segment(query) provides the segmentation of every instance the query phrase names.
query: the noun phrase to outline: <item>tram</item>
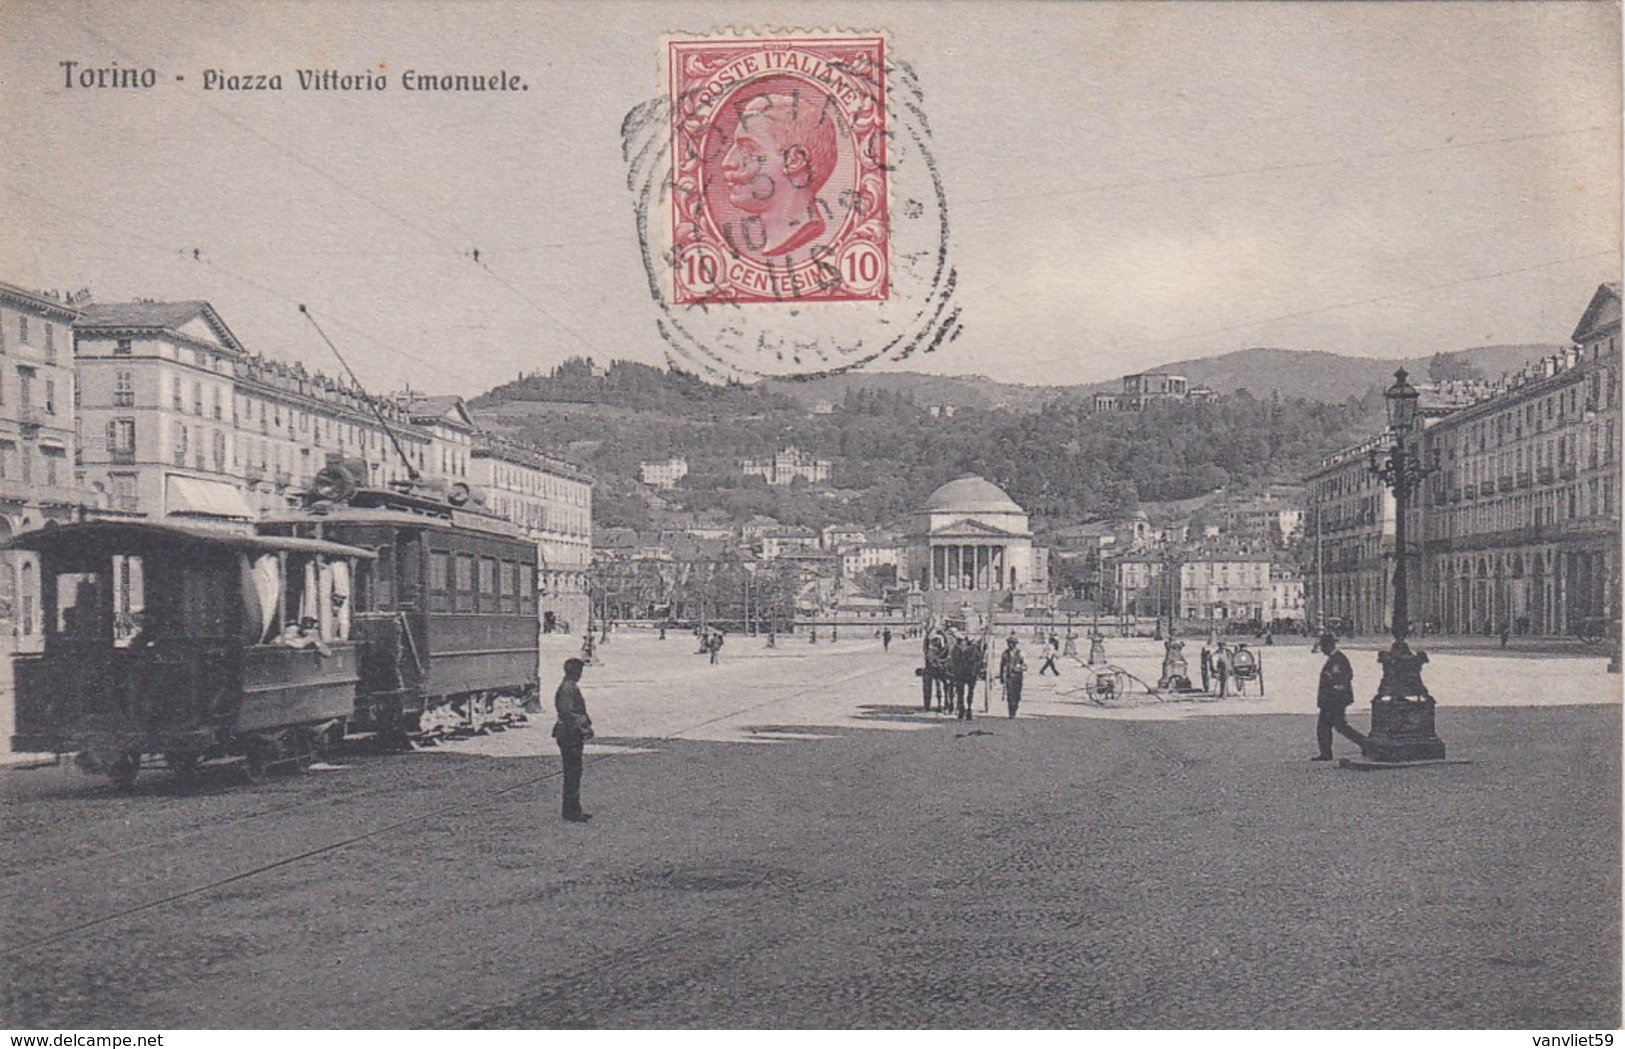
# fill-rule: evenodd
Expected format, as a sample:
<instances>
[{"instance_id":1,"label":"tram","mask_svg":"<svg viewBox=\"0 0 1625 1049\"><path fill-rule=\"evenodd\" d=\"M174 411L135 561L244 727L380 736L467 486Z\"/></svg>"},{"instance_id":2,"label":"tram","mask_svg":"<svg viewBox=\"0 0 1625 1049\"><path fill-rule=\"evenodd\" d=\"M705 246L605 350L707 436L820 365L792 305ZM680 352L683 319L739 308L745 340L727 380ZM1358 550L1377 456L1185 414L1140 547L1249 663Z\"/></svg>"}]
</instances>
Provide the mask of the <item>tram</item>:
<instances>
[{"instance_id":1,"label":"tram","mask_svg":"<svg viewBox=\"0 0 1625 1049\"><path fill-rule=\"evenodd\" d=\"M460 485L363 488L364 464L331 463L317 475L304 508L260 521L254 534L147 521L93 521L26 533L11 544L40 554L45 639L42 653L16 658L16 750L77 754L127 788L155 757L184 778L211 764L237 764L252 781L276 764L308 765L323 745L347 736L372 735L393 749L407 748L432 723L471 723L492 715L501 699L512 712L535 702L538 669L537 548L510 523L479 510L480 493Z\"/></svg>"}]
</instances>

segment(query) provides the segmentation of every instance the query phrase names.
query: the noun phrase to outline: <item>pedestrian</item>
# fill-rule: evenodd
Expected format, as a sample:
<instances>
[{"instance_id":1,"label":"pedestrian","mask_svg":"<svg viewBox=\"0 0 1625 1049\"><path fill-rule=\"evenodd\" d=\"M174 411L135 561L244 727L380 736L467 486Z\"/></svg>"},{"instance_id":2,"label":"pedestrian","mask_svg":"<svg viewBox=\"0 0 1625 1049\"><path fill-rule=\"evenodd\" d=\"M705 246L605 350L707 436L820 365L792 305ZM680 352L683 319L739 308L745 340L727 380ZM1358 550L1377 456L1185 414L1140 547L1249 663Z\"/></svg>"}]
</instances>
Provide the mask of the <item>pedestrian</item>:
<instances>
[{"instance_id":1,"label":"pedestrian","mask_svg":"<svg viewBox=\"0 0 1625 1049\"><path fill-rule=\"evenodd\" d=\"M1059 671L1055 664L1056 659L1060 653L1060 649L1057 637L1051 633L1045 649L1043 662L1039 673L1040 677L1047 671L1059 677Z\"/></svg>"},{"instance_id":2,"label":"pedestrian","mask_svg":"<svg viewBox=\"0 0 1625 1049\"><path fill-rule=\"evenodd\" d=\"M1209 692L1213 668L1213 653L1205 642L1200 650L1200 672L1202 691L1205 693Z\"/></svg>"},{"instance_id":3,"label":"pedestrian","mask_svg":"<svg viewBox=\"0 0 1625 1049\"><path fill-rule=\"evenodd\" d=\"M564 678L555 693L556 722L551 733L560 747L564 777L562 816L568 822L584 823L591 819L591 815L582 811L580 793L585 742L593 737L593 729L579 685L584 666L583 660L572 658L563 662Z\"/></svg>"},{"instance_id":4,"label":"pedestrian","mask_svg":"<svg viewBox=\"0 0 1625 1049\"><path fill-rule=\"evenodd\" d=\"M1320 637L1320 649L1328 656L1321 670L1317 699L1319 714L1316 728L1318 752L1311 760L1328 761L1332 759L1332 733L1334 729L1364 749L1367 737L1351 727L1346 720L1346 710L1354 701L1352 685L1352 669L1348 657L1337 649L1337 639L1328 633Z\"/></svg>"},{"instance_id":5,"label":"pedestrian","mask_svg":"<svg viewBox=\"0 0 1625 1049\"><path fill-rule=\"evenodd\" d=\"M1007 639L1007 648L1001 656L999 674L1004 690L1010 719L1015 719L1020 702L1025 668L1024 657L1020 649L1018 638L1013 634Z\"/></svg>"},{"instance_id":6,"label":"pedestrian","mask_svg":"<svg viewBox=\"0 0 1625 1049\"><path fill-rule=\"evenodd\" d=\"M711 635L708 642L709 658L710 663L714 665L718 663L719 653L723 643L723 634L721 630L716 630Z\"/></svg>"},{"instance_id":7,"label":"pedestrian","mask_svg":"<svg viewBox=\"0 0 1625 1049\"><path fill-rule=\"evenodd\" d=\"M1231 674L1231 657L1229 648L1227 643L1221 641L1213 658L1213 672L1218 681L1220 698L1226 698L1228 694L1228 684Z\"/></svg>"},{"instance_id":8,"label":"pedestrian","mask_svg":"<svg viewBox=\"0 0 1625 1049\"><path fill-rule=\"evenodd\" d=\"M1499 634L1500 648L1505 649L1508 647L1510 632L1510 628L1507 622L1503 621Z\"/></svg>"},{"instance_id":9,"label":"pedestrian","mask_svg":"<svg viewBox=\"0 0 1625 1049\"><path fill-rule=\"evenodd\" d=\"M883 652L889 652L889 646L892 640L892 632L889 627L882 629L881 636L883 644Z\"/></svg>"}]
</instances>

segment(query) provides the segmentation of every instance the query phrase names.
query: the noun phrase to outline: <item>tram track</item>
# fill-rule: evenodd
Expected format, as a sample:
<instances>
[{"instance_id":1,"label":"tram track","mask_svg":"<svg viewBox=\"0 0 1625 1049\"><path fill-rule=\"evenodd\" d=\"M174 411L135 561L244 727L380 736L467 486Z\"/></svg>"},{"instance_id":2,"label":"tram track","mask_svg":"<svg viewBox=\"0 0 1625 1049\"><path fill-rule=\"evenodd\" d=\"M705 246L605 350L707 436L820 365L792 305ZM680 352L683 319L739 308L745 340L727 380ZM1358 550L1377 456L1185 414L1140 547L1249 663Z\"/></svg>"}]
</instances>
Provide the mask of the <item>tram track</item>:
<instances>
[{"instance_id":1,"label":"tram track","mask_svg":"<svg viewBox=\"0 0 1625 1049\"><path fill-rule=\"evenodd\" d=\"M60 942L133 917L349 848L412 826L453 816L472 817L484 805L557 778L563 772L555 763L544 773L526 776L484 792L477 787L497 777L490 775L470 787L466 779L459 780L460 792L473 802L449 811L442 803L430 806L372 828L325 843L277 856L242 870L176 890L59 928L45 935L0 944L0 956L10 956ZM64 869L83 871L105 863L112 856L125 859L145 853L176 854L186 846L217 835L222 828L240 828L267 818L285 816L333 802L331 796L321 796L258 812L179 837L167 836L154 842L96 854L82 862L59 865L45 872L31 871L34 876L60 878ZM688 736L716 725L801 699L812 693L845 686L883 671L883 664L859 669L710 716L648 741L656 743L689 742ZM585 763L590 766L624 756L624 752L595 754ZM4 887L7 896L21 903L22 897L10 885Z\"/></svg>"}]
</instances>

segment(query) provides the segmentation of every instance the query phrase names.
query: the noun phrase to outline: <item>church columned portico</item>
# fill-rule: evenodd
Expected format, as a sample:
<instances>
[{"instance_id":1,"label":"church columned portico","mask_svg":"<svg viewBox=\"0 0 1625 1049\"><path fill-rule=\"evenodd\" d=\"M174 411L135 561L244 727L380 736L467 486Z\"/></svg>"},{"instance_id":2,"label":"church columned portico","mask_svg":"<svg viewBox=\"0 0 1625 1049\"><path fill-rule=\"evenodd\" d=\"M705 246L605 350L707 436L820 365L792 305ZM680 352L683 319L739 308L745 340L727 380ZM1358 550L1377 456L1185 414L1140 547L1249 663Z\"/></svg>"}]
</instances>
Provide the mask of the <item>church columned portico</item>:
<instances>
[{"instance_id":1,"label":"church columned portico","mask_svg":"<svg viewBox=\"0 0 1625 1049\"><path fill-rule=\"evenodd\" d=\"M988 591L1009 589L1015 585L1015 570L1009 567L1005 543L943 543L930 545L931 556L924 588L930 590L963 590Z\"/></svg>"}]
</instances>

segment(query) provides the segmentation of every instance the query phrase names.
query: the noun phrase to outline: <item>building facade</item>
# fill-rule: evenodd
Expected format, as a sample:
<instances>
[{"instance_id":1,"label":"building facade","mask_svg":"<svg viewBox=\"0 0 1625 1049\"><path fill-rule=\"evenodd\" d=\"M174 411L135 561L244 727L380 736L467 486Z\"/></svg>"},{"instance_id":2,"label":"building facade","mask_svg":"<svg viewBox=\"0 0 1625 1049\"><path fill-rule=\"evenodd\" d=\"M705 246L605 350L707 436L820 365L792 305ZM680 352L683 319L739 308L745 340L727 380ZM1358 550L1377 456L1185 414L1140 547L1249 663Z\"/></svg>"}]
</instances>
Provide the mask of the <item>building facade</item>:
<instances>
[{"instance_id":1,"label":"building facade","mask_svg":"<svg viewBox=\"0 0 1625 1049\"><path fill-rule=\"evenodd\" d=\"M520 526L538 546L538 609L545 620L550 612L555 621L585 625L588 615L588 572L592 562L592 479L576 467L516 443L481 433L475 435L470 454L470 479L484 494L487 509Z\"/></svg>"},{"instance_id":2,"label":"building facade","mask_svg":"<svg viewBox=\"0 0 1625 1049\"><path fill-rule=\"evenodd\" d=\"M80 298L34 292L0 282L0 541L48 523L75 520L96 500L78 481L76 462L79 454L72 328L81 304ZM36 555L19 551L0 552L0 628L15 638L18 651L34 651L41 639L38 563Z\"/></svg>"},{"instance_id":3,"label":"building facade","mask_svg":"<svg viewBox=\"0 0 1625 1049\"><path fill-rule=\"evenodd\" d=\"M685 458L675 457L663 462L640 462L640 478L643 484L660 489L673 489L689 473L689 466Z\"/></svg>"},{"instance_id":4,"label":"building facade","mask_svg":"<svg viewBox=\"0 0 1625 1049\"><path fill-rule=\"evenodd\" d=\"M807 483L827 482L831 479L832 463L828 460L816 459L791 446L764 460L746 460L740 465L743 476L762 476L772 486L788 486L798 479Z\"/></svg>"},{"instance_id":5,"label":"building facade","mask_svg":"<svg viewBox=\"0 0 1625 1049\"><path fill-rule=\"evenodd\" d=\"M1409 509L1407 571L1412 628L1454 634L1568 635L1598 632L1618 620L1620 573L1620 288L1606 283L1593 294L1565 351L1532 363L1500 385L1451 390L1455 399L1424 410L1422 431L1412 435L1408 448L1429 471ZM1308 480L1306 606L1311 620L1365 633L1389 627L1395 503L1369 469L1368 452L1386 453L1389 442L1380 437L1332 458Z\"/></svg>"},{"instance_id":6,"label":"building facade","mask_svg":"<svg viewBox=\"0 0 1625 1049\"><path fill-rule=\"evenodd\" d=\"M269 361L248 353L208 302L89 305L75 325L84 448L82 458L86 484L105 495L106 507L116 513L242 523L295 504L330 454L368 465L374 485L406 477L409 468L424 472L434 443L396 404L371 400L355 389L295 365Z\"/></svg>"},{"instance_id":7,"label":"building facade","mask_svg":"<svg viewBox=\"0 0 1625 1049\"><path fill-rule=\"evenodd\" d=\"M1044 603L1049 588L1046 552L1034 546L1027 513L1001 489L979 476L965 476L938 487L917 514L918 525L906 560L911 579L926 596L926 608L935 615L950 614L968 604L981 613Z\"/></svg>"},{"instance_id":8,"label":"building facade","mask_svg":"<svg viewBox=\"0 0 1625 1049\"><path fill-rule=\"evenodd\" d=\"M1564 635L1590 630L1617 617L1620 543L1620 289L1616 283L1599 286L1574 332L1570 349L1528 366L1497 395L1450 415L1427 430L1422 438L1425 461L1436 464L1408 522L1422 541L1422 582L1411 590L1422 595L1424 615L1446 633Z\"/></svg>"}]
</instances>

